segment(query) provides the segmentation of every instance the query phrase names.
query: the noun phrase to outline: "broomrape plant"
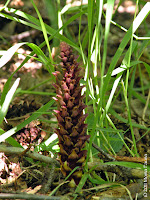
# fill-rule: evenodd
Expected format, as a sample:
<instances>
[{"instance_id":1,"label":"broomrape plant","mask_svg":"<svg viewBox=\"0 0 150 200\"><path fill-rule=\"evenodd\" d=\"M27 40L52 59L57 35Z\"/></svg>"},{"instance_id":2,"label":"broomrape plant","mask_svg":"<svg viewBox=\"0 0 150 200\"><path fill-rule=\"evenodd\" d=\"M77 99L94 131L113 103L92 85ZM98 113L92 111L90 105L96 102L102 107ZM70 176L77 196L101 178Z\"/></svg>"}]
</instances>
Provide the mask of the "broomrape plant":
<instances>
[{"instance_id":1,"label":"broomrape plant","mask_svg":"<svg viewBox=\"0 0 150 200\"><path fill-rule=\"evenodd\" d=\"M52 85L56 88L56 98L54 97L57 103L58 110L54 110L56 116L58 121L58 126L59 128L55 130L58 136L59 140L59 144L60 150L59 154L60 160L61 170L64 176L68 176L73 169L78 166L79 168L69 177L70 181L70 186L72 187L76 186L79 182L82 176L82 170L86 156L87 152L88 151L84 150L86 140L91 136L86 135L86 130L87 126L84 122L88 114L83 114L83 109L87 107L84 105L83 100L84 96L81 95L81 91L84 86L80 86L80 79L83 77L80 74L81 69L75 59L71 49L69 45L64 42L60 43L60 57L61 61L57 71L52 74L56 77L56 83Z\"/></svg>"}]
</instances>

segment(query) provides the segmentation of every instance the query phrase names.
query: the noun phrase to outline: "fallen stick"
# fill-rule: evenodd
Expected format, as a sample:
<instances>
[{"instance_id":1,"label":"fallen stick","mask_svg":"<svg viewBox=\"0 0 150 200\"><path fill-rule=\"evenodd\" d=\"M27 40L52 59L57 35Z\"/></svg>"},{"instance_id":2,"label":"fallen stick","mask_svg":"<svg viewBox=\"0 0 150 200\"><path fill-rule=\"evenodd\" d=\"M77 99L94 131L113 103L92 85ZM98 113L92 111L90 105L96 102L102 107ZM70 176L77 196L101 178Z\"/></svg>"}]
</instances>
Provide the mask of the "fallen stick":
<instances>
[{"instance_id":1,"label":"fallen stick","mask_svg":"<svg viewBox=\"0 0 150 200\"><path fill-rule=\"evenodd\" d=\"M114 157L116 161L122 161L129 162L140 163L144 163L142 164L146 163L148 166L150 163L150 158L135 157L131 157L121 156L112 156Z\"/></svg>"},{"instance_id":2,"label":"fallen stick","mask_svg":"<svg viewBox=\"0 0 150 200\"><path fill-rule=\"evenodd\" d=\"M88 162L88 168L91 169L94 167L94 170L98 171L102 171L101 170L110 172L115 173L121 176L122 177L132 178L139 179L143 179L144 177L144 171L139 169L130 168L113 164L103 164L99 162ZM25 153L24 156L26 156L36 160L50 164L54 164L55 165L60 166L58 161L54 159L40 154L36 152L33 152L29 151ZM2 145L0 145L0 152L3 152L7 154L13 154L20 155L24 150L24 149L16 147L9 147Z\"/></svg>"},{"instance_id":3,"label":"fallen stick","mask_svg":"<svg viewBox=\"0 0 150 200\"><path fill-rule=\"evenodd\" d=\"M27 194L25 193L20 194L6 193L0 193L0 199L19 199L34 200L61 200L61 197L48 196L44 195Z\"/></svg>"},{"instance_id":4,"label":"fallen stick","mask_svg":"<svg viewBox=\"0 0 150 200\"><path fill-rule=\"evenodd\" d=\"M103 154L101 155L104 155L107 159L111 161L115 161L115 158L111 155L107 153L102 149L94 143L92 141L92 146L101 153ZM88 139L87 141L89 144L90 140L90 139Z\"/></svg>"},{"instance_id":5,"label":"fallen stick","mask_svg":"<svg viewBox=\"0 0 150 200\"><path fill-rule=\"evenodd\" d=\"M98 171L105 171L115 173L122 177L137 179L143 179L144 177L144 171L139 169L130 168L126 167L113 164L105 164L98 162L88 162L88 168L91 169L93 168L93 170Z\"/></svg>"},{"instance_id":6,"label":"fallen stick","mask_svg":"<svg viewBox=\"0 0 150 200\"><path fill-rule=\"evenodd\" d=\"M11 155L13 154L20 155L24 152L26 153L24 155L25 157L29 157L33 159L38 160L42 162L48 163L49 164L53 164L57 166L60 166L58 161L55 159L51 158L47 156L42 155L36 152L31 151L25 152L25 150L25 149L17 147L8 147L4 145L0 145L0 152L5 152L3 153Z\"/></svg>"}]
</instances>

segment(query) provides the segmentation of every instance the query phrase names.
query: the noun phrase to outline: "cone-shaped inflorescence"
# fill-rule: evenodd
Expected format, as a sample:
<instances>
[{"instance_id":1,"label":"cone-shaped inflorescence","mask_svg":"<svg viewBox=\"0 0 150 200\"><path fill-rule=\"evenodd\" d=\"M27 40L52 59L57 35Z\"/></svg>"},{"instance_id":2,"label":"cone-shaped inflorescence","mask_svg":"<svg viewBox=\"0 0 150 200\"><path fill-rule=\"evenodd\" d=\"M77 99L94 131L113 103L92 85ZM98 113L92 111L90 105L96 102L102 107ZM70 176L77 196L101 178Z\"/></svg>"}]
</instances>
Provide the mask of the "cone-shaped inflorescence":
<instances>
[{"instance_id":1,"label":"cone-shaped inflorescence","mask_svg":"<svg viewBox=\"0 0 150 200\"><path fill-rule=\"evenodd\" d=\"M86 133L87 124L84 123L87 114L83 114L83 110L86 106L84 105L83 100L84 96L81 95L81 91L84 86L80 86L80 79L83 77L80 74L81 68L79 68L78 64L75 59L70 47L66 43L62 42L60 45L60 55L61 61L57 71L52 74L56 77L56 84L54 84L57 94L55 99L58 106L58 110L54 110L56 116L58 121L58 129L55 130L58 136L59 140L59 144L60 150L59 154L60 160L61 170L64 176L67 176L76 166L80 167L70 176L70 186L73 187L78 184L82 176L82 172L84 163L86 156L87 151L83 150L86 140L90 137Z\"/></svg>"}]
</instances>

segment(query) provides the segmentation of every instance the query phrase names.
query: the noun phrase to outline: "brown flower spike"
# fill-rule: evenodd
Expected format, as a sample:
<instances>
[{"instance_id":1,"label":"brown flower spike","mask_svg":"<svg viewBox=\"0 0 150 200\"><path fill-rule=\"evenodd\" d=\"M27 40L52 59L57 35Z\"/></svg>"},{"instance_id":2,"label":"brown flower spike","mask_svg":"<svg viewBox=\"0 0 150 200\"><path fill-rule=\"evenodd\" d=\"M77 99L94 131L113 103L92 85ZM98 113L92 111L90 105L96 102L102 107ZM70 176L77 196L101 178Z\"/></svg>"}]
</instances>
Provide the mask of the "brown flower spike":
<instances>
[{"instance_id":1,"label":"brown flower spike","mask_svg":"<svg viewBox=\"0 0 150 200\"><path fill-rule=\"evenodd\" d=\"M83 87L80 86L80 79L83 78L80 74L81 67L80 69L75 59L71 49L69 45L64 42L60 43L60 57L61 61L57 71L52 74L56 77L56 82L54 85L57 94L55 99L58 106L58 110L54 110L56 116L58 121L58 129L55 130L58 136L59 140L59 144L60 150L59 154L60 160L61 170L64 176L67 176L76 166L80 167L70 176L70 186L75 187L79 182L82 176L83 165L86 158L87 151L83 150L86 140L90 137L86 133L87 124L84 123L87 114L83 114L83 110L86 106L84 105L83 100L84 96L81 95L81 91Z\"/></svg>"}]
</instances>

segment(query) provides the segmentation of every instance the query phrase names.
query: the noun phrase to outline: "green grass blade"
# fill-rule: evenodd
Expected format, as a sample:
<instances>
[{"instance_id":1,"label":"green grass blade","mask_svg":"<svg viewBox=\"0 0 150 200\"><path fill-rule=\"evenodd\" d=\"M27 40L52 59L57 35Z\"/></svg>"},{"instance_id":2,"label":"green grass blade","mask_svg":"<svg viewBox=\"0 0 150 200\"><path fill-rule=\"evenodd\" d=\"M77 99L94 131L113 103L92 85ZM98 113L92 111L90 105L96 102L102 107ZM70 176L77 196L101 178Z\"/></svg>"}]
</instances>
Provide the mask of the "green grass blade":
<instances>
[{"instance_id":1,"label":"green grass blade","mask_svg":"<svg viewBox=\"0 0 150 200\"><path fill-rule=\"evenodd\" d=\"M32 50L36 53L40 60L45 66L47 70L50 74L51 75L54 70L54 66L51 64L51 60L45 56L45 55L39 46L38 46L33 43L27 43L27 44L31 49L32 47Z\"/></svg>"},{"instance_id":2,"label":"green grass blade","mask_svg":"<svg viewBox=\"0 0 150 200\"><path fill-rule=\"evenodd\" d=\"M143 21L146 18L150 11L150 3L146 3L145 5L140 12L134 21L133 20L133 25L131 25L131 26L125 35L116 52L112 60L107 73L106 77L104 81L104 85L106 86L104 89L104 94L106 93L111 76L111 74L117 63L119 59L122 54L124 49L129 41L132 35L137 29Z\"/></svg>"},{"instance_id":3,"label":"green grass blade","mask_svg":"<svg viewBox=\"0 0 150 200\"><path fill-rule=\"evenodd\" d=\"M41 31L41 28L38 26L34 24L21 19L19 19L16 17L14 17L8 14L1 12L0 13L0 17L1 17L12 20L12 21L16 21L17 22L25 25L30 27ZM8 8L5 8L5 6L3 10L7 10L7 13L8 11L9 13Z\"/></svg>"},{"instance_id":4,"label":"green grass blade","mask_svg":"<svg viewBox=\"0 0 150 200\"><path fill-rule=\"evenodd\" d=\"M11 8L4 8L4 9L7 13L11 12L9 13L14 13L14 14L24 18L27 20L31 21L32 23L27 22L21 19L19 19L15 17L13 17L4 13L0 12L0 16L3 17L8 18L12 20L14 20L18 22L26 25L36 29L42 31L42 30L39 20L34 17L19 10L18 10ZM56 32L56 30L55 30L48 25L44 23L46 30L48 34L53 35L55 34L56 35L54 36L60 40L64 41L74 48L75 49L81 54L80 49L76 43L70 40L64 36L60 34L59 33L60 30ZM81 15L84 13L79 13L79 15Z\"/></svg>"},{"instance_id":5,"label":"green grass blade","mask_svg":"<svg viewBox=\"0 0 150 200\"><path fill-rule=\"evenodd\" d=\"M17 49L21 47L21 46L25 44L29 46L29 47L33 49L33 50L37 55L41 61L42 62L44 63L46 67L48 66L49 62L49 60L38 46L32 43L27 43L23 42L25 43L20 43L16 44L7 50L4 54L0 59L0 67L4 66L12 57L15 53ZM27 57L16 71L12 73L12 74L8 79L4 87L3 92L1 96L1 102L0 100L1 105L2 105L5 99L7 93L9 89L10 84L12 77L27 61L30 57ZM31 55L35 54L33 53L31 54L29 55ZM48 72L51 73L51 71ZM47 70L49 69L48 67Z\"/></svg>"},{"instance_id":6,"label":"green grass blade","mask_svg":"<svg viewBox=\"0 0 150 200\"><path fill-rule=\"evenodd\" d=\"M4 119L4 118L6 115L10 104L13 98L15 92L19 84L20 78L17 78L13 85L12 85L11 89L10 89L5 97L4 101L0 108L0 125Z\"/></svg>"},{"instance_id":7,"label":"green grass blade","mask_svg":"<svg viewBox=\"0 0 150 200\"><path fill-rule=\"evenodd\" d=\"M26 43L23 43L25 42L21 43L18 43L13 46L10 48L5 52L4 53L2 57L0 59L0 69L2 67L10 60L17 50L19 48Z\"/></svg>"},{"instance_id":8,"label":"green grass blade","mask_svg":"<svg viewBox=\"0 0 150 200\"><path fill-rule=\"evenodd\" d=\"M33 1L34 0L31 0L32 3L34 7L39 18L40 23L43 33L46 44L49 52L50 62L51 60L50 64L53 69L54 72L54 68L52 64L53 64L53 59L52 58L51 51L48 39L47 33L43 20L37 7Z\"/></svg>"},{"instance_id":9,"label":"green grass blade","mask_svg":"<svg viewBox=\"0 0 150 200\"><path fill-rule=\"evenodd\" d=\"M7 7L11 0L7 0L4 6L5 7Z\"/></svg>"},{"instance_id":10,"label":"green grass blade","mask_svg":"<svg viewBox=\"0 0 150 200\"><path fill-rule=\"evenodd\" d=\"M49 96L55 96L56 94L57 93L49 92L44 92L36 91L24 90L20 90L20 88L15 92L17 93L24 94L28 94L41 95L46 96L44 95Z\"/></svg>"},{"instance_id":11,"label":"green grass blade","mask_svg":"<svg viewBox=\"0 0 150 200\"><path fill-rule=\"evenodd\" d=\"M15 147L19 147L23 148L14 138L10 137L5 140L10 144L10 145ZM4 134L6 132L4 130L0 128L0 135Z\"/></svg>"},{"instance_id":12,"label":"green grass blade","mask_svg":"<svg viewBox=\"0 0 150 200\"><path fill-rule=\"evenodd\" d=\"M89 173L87 172L85 173L84 173L75 191L75 193L79 193L85 184L85 183L87 180L89 176Z\"/></svg>"},{"instance_id":13,"label":"green grass blade","mask_svg":"<svg viewBox=\"0 0 150 200\"><path fill-rule=\"evenodd\" d=\"M110 107L109 113L110 111L110 115L111 114L115 117L122 122L126 124L128 124L128 120L122 117L118 114L112 109ZM136 123L132 123L132 126L137 128L145 130L150 131L150 128L148 128L142 125Z\"/></svg>"},{"instance_id":14,"label":"green grass blade","mask_svg":"<svg viewBox=\"0 0 150 200\"><path fill-rule=\"evenodd\" d=\"M33 113L30 117L20 124L6 132L0 136L0 142L4 142L3 141L11 136L18 131L24 127L32 121L38 118L41 114L41 112L45 112L46 111L53 105L54 101L53 99L39 109Z\"/></svg>"},{"instance_id":15,"label":"green grass blade","mask_svg":"<svg viewBox=\"0 0 150 200\"><path fill-rule=\"evenodd\" d=\"M101 110L102 106L102 103L105 107L105 95L103 94L106 94L102 91L104 91L104 86L105 84L103 78L104 80L104 74L106 59L107 51L107 47L108 35L110 28L110 24L113 12L114 2L114 0L108 0L107 3L106 17L105 28L104 43L104 48L102 60L101 76L101 80L100 95L100 111L103 111ZM103 98L103 102L102 100ZM108 85L108 82L107 83Z\"/></svg>"},{"instance_id":16,"label":"green grass blade","mask_svg":"<svg viewBox=\"0 0 150 200\"><path fill-rule=\"evenodd\" d=\"M139 167L142 171L143 169L144 171L143 164L131 162L127 162L123 161L119 162L117 161L114 161L110 162L106 162L106 164L113 164L121 166L123 166L131 168L139 169ZM148 169L147 169L150 173L150 166L147 166Z\"/></svg>"}]
</instances>

